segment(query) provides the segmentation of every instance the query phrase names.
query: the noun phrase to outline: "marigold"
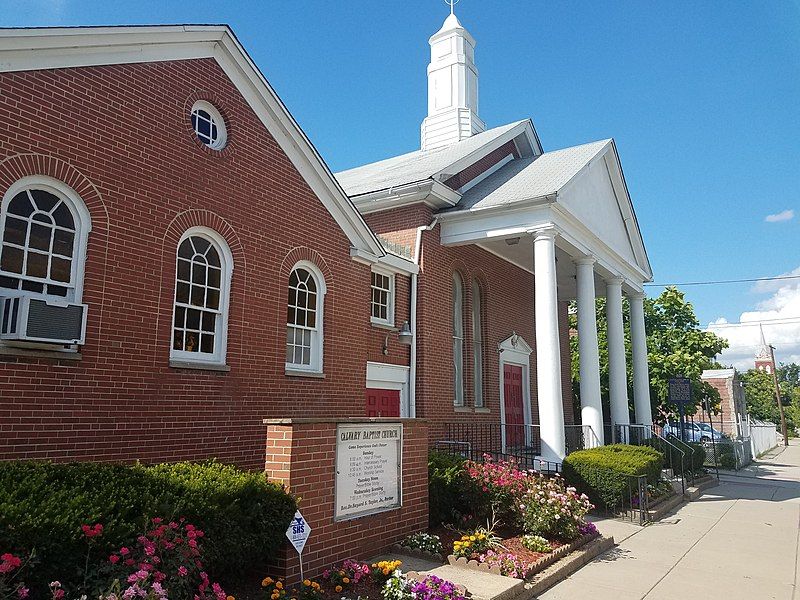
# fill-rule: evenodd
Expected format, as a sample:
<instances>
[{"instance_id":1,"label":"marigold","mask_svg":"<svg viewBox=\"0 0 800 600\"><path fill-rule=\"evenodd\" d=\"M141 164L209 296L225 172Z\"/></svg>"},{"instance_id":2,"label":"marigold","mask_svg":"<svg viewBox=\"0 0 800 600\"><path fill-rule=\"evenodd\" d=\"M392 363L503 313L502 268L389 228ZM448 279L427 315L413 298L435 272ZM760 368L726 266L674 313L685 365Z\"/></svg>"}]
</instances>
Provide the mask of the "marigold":
<instances>
[{"instance_id":1,"label":"marigold","mask_svg":"<svg viewBox=\"0 0 800 600\"><path fill-rule=\"evenodd\" d=\"M338 585L335 587L335 591L338 593L342 591L342 586Z\"/></svg>"},{"instance_id":2,"label":"marigold","mask_svg":"<svg viewBox=\"0 0 800 600\"><path fill-rule=\"evenodd\" d=\"M262 587L266 587L272 584L274 582L273 581L271 577L267 577L263 579L261 583Z\"/></svg>"},{"instance_id":3,"label":"marigold","mask_svg":"<svg viewBox=\"0 0 800 600\"><path fill-rule=\"evenodd\" d=\"M276 589L283 589L283 583L280 581L276 581L275 584Z\"/></svg>"},{"instance_id":4,"label":"marigold","mask_svg":"<svg viewBox=\"0 0 800 600\"><path fill-rule=\"evenodd\" d=\"M350 583L350 579L348 577L344 577L342 581L344 582L342 583L348 584Z\"/></svg>"},{"instance_id":5,"label":"marigold","mask_svg":"<svg viewBox=\"0 0 800 600\"><path fill-rule=\"evenodd\" d=\"M310 580L306 579L303 581L303 585L308 587L308 586L312 585L311 584Z\"/></svg>"}]
</instances>

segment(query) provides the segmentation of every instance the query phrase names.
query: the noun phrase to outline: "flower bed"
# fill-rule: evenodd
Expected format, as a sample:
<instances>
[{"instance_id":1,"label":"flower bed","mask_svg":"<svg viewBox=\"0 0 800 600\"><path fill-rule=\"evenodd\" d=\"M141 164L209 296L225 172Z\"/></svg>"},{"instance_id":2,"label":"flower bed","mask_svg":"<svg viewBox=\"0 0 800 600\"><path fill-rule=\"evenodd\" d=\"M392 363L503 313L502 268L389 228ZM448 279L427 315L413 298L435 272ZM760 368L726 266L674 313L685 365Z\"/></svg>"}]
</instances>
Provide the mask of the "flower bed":
<instances>
[{"instance_id":1,"label":"flower bed","mask_svg":"<svg viewBox=\"0 0 800 600\"><path fill-rule=\"evenodd\" d=\"M593 506L586 495L579 493L558 475L550 477L531 470L520 469L513 461L495 461L486 455L483 462L463 461L460 473L457 467L458 463L447 463L448 477L452 481L468 480L473 489L477 489L479 501L474 504L470 515L465 516L463 510L448 510L444 505L439 508L438 513L458 516L457 522L439 526L432 531L439 536L444 547L453 549L447 559L452 563L523 579L527 579L562 556L597 536L596 528L584 519ZM485 525L478 523L477 515L490 515Z\"/></svg>"}]
</instances>

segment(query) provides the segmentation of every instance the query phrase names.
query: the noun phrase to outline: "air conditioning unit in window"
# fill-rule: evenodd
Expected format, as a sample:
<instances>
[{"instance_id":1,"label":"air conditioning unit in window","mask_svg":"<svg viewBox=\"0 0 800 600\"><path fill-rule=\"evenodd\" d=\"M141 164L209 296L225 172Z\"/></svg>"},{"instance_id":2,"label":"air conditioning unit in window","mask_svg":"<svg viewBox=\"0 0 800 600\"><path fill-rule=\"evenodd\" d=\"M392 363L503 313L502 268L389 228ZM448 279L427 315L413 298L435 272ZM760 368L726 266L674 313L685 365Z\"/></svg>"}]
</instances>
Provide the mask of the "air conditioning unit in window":
<instances>
[{"instance_id":1,"label":"air conditioning unit in window","mask_svg":"<svg viewBox=\"0 0 800 600\"><path fill-rule=\"evenodd\" d=\"M87 304L74 304L63 301L22 296L18 297L0 296L0 340L26 341L59 344L83 344L85 339Z\"/></svg>"}]
</instances>

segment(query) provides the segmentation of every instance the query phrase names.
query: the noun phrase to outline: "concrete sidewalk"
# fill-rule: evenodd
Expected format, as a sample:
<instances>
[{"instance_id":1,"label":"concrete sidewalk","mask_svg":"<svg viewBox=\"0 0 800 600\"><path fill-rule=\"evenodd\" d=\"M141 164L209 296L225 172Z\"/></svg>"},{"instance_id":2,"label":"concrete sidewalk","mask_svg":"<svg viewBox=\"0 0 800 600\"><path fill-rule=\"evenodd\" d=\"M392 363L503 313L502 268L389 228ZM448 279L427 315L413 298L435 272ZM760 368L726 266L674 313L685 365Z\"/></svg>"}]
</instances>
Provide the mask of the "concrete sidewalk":
<instances>
[{"instance_id":1,"label":"concrete sidewalk","mask_svg":"<svg viewBox=\"0 0 800 600\"><path fill-rule=\"evenodd\" d=\"M800 445L795 442L786 449L778 448L747 469L736 473L720 473L720 486L711 489L699 499L683 506L660 522L644 528L612 520L597 521L601 533L613 535L619 545L542 595L540 600L553 600L590 598L594 600L656 600L686 598L763 599L800 600L798 574L798 535L800 531Z\"/></svg>"}]
</instances>

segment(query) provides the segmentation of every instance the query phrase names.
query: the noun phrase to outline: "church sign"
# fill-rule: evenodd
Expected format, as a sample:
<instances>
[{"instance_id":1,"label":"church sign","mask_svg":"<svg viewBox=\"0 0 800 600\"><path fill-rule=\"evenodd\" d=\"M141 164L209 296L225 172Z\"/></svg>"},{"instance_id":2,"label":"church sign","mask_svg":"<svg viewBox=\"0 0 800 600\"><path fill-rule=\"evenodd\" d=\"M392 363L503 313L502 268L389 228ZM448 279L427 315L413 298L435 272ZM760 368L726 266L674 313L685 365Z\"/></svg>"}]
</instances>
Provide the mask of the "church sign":
<instances>
[{"instance_id":1,"label":"church sign","mask_svg":"<svg viewBox=\"0 0 800 600\"><path fill-rule=\"evenodd\" d=\"M335 501L334 520L346 520L395 509L401 506L402 471L401 466L403 425L399 423L364 423L360 424L342 424L337 427Z\"/></svg>"}]
</instances>

